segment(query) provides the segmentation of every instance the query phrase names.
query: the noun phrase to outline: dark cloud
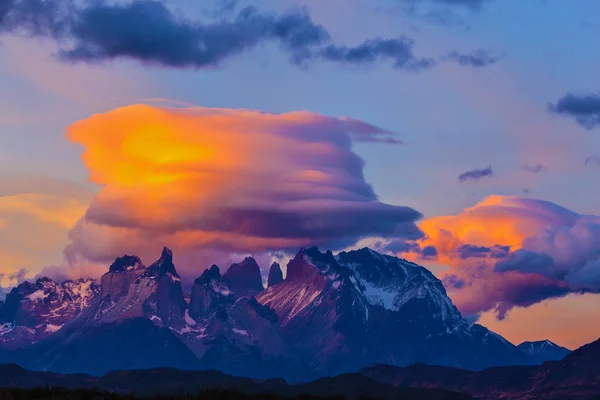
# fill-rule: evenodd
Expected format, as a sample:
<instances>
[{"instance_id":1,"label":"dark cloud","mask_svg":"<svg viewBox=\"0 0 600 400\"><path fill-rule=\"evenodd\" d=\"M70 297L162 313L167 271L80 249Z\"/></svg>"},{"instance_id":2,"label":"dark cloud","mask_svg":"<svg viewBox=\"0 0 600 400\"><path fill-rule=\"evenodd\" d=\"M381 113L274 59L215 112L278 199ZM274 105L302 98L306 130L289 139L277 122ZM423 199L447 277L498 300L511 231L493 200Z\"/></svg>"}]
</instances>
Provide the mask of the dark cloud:
<instances>
[{"instance_id":1,"label":"dark cloud","mask_svg":"<svg viewBox=\"0 0 600 400\"><path fill-rule=\"evenodd\" d=\"M460 289L464 287L466 283L466 281L462 278L456 275L452 274L453 275L446 275L443 279L443 283L445 287L450 287L454 289Z\"/></svg>"},{"instance_id":2,"label":"dark cloud","mask_svg":"<svg viewBox=\"0 0 600 400\"><path fill-rule=\"evenodd\" d=\"M526 273L538 273L547 274L554 266L554 260L550 255L543 253L539 253L523 249L519 249L511 254L503 260L497 262L494 267L494 270L498 272L511 271L518 271Z\"/></svg>"},{"instance_id":3,"label":"dark cloud","mask_svg":"<svg viewBox=\"0 0 600 400\"><path fill-rule=\"evenodd\" d=\"M501 320L505 318L507 312L516 306L521 307L527 307L545 300L555 298L559 298L573 292L560 281L553 281L541 282L534 280L524 280L522 285L508 285L503 287L504 294L503 299L495 307L497 318Z\"/></svg>"},{"instance_id":4,"label":"dark cloud","mask_svg":"<svg viewBox=\"0 0 600 400\"><path fill-rule=\"evenodd\" d=\"M476 246L469 244L465 244L458 248L457 250L459 258L463 259L474 258L502 258L506 256L510 251L510 246L504 246L496 245L492 247L480 246Z\"/></svg>"},{"instance_id":5,"label":"dark cloud","mask_svg":"<svg viewBox=\"0 0 600 400\"><path fill-rule=\"evenodd\" d=\"M501 58L498 56L494 56L490 55L487 51L483 50L478 50L470 53L464 54L459 53L455 51L450 52L445 56L445 60L452 61L457 63L462 66L479 67L486 67L494 64Z\"/></svg>"},{"instance_id":6,"label":"dark cloud","mask_svg":"<svg viewBox=\"0 0 600 400\"><path fill-rule=\"evenodd\" d=\"M368 40L357 46L353 47L330 45L319 52L319 57L325 60L356 65L373 63L381 58L391 60L394 68L413 70L420 70L429 68L435 65L434 60L424 59L417 59L413 53L414 40L404 37L400 37L393 39L384 39L380 38Z\"/></svg>"},{"instance_id":7,"label":"dark cloud","mask_svg":"<svg viewBox=\"0 0 600 400\"><path fill-rule=\"evenodd\" d=\"M101 0L89 2L84 6L78 6L69 0L3 0L0 10L0 32L19 33L52 37L59 42L58 56L62 61L91 63L125 59L130 59L149 64L180 68L207 68L216 67L226 60L266 43L275 43L288 55L294 64L304 66L308 63L318 60L348 65L362 65L388 61L394 68L415 71L433 67L435 63L432 59L416 57L413 51L414 41L406 37L369 39L355 46L346 46L333 43L328 32L323 26L314 23L305 8L296 9L280 14L262 12L253 7L246 7L235 13L237 1L222 1L211 22L193 20L177 14L158 0L137 0L127 3L114 3ZM459 55L457 59L461 65L473 65L491 62L489 57L477 56L478 52L467 55Z\"/></svg>"},{"instance_id":8,"label":"dark cloud","mask_svg":"<svg viewBox=\"0 0 600 400\"><path fill-rule=\"evenodd\" d=\"M21 33L32 36L44 36L57 37L63 34L68 26L68 20L65 18L72 6L72 0L57 1L55 0L0 0L0 33L7 32L12 32Z\"/></svg>"},{"instance_id":9,"label":"dark cloud","mask_svg":"<svg viewBox=\"0 0 600 400\"><path fill-rule=\"evenodd\" d=\"M390 254L397 255L403 253L409 253L416 254L419 258L428 259L436 258L438 254L436 247L431 245L421 247L415 240L424 238L422 232L419 232L420 238L415 239L413 238L408 239L400 237L392 239L388 241L378 241L373 244L373 248L377 251Z\"/></svg>"},{"instance_id":10,"label":"dark cloud","mask_svg":"<svg viewBox=\"0 0 600 400\"><path fill-rule=\"evenodd\" d=\"M435 258L438 254L436 247L435 247L431 245L424 247L421 252L422 256L427 257Z\"/></svg>"},{"instance_id":11,"label":"dark cloud","mask_svg":"<svg viewBox=\"0 0 600 400\"><path fill-rule=\"evenodd\" d=\"M556 114L575 118L578 124L588 130L596 128L600 123L600 94L594 93L580 95L569 93L561 98L555 103L548 104L548 108L549 112Z\"/></svg>"},{"instance_id":12,"label":"dark cloud","mask_svg":"<svg viewBox=\"0 0 600 400\"><path fill-rule=\"evenodd\" d=\"M481 178L490 177L494 176L491 165L487 167L482 169L478 169L470 170L460 174L457 180L462 183L463 182L471 181L478 182Z\"/></svg>"},{"instance_id":13,"label":"dark cloud","mask_svg":"<svg viewBox=\"0 0 600 400\"><path fill-rule=\"evenodd\" d=\"M600 284L600 258L595 260L591 260L587 262L579 268L574 269L568 272L565 279L569 283L571 287L586 290L595 289L599 292Z\"/></svg>"},{"instance_id":14,"label":"dark cloud","mask_svg":"<svg viewBox=\"0 0 600 400\"><path fill-rule=\"evenodd\" d=\"M524 164L523 169L529 172L535 173L539 173L544 171L547 169L544 165L538 164L534 165L525 165Z\"/></svg>"},{"instance_id":15,"label":"dark cloud","mask_svg":"<svg viewBox=\"0 0 600 400\"><path fill-rule=\"evenodd\" d=\"M320 46L329 39L328 32L323 27L312 22L306 11L289 12L278 16L260 13L257 9L248 7L242 10L231 21L223 20L210 24L198 24L178 17L161 2L150 0L138 0L128 4L99 4L82 10L71 29L75 44L71 49L62 50L59 54L64 60L88 62L127 58L174 67L207 67L214 66L233 55L241 53L265 41L277 41L297 62L310 56L314 46Z\"/></svg>"},{"instance_id":16,"label":"dark cloud","mask_svg":"<svg viewBox=\"0 0 600 400\"><path fill-rule=\"evenodd\" d=\"M584 164L587 165L595 165L600 166L600 157L596 156L591 156L587 157Z\"/></svg>"},{"instance_id":17,"label":"dark cloud","mask_svg":"<svg viewBox=\"0 0 600 400\"><path fill-rule=\"evenodd\" d=\"M410 252L420 252L420 248L419 244L413 241L409 241L400 238L396 238L386 243L384 242L377 242L374 244L375 250L379 251L379 252L396 254Z\"/></svg>"}]
</instances>

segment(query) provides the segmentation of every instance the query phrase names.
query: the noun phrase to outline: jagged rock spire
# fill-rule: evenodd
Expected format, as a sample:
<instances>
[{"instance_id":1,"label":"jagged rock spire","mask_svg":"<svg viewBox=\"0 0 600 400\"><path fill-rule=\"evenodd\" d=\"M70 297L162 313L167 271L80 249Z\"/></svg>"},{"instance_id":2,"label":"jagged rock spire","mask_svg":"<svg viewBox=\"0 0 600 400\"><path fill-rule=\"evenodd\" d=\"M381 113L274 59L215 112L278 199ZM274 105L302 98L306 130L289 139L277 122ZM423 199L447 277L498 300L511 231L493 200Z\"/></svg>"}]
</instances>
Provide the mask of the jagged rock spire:
<instances>
[{"instance_id":1,"label":"jagged rock spire","mask_svg":"<svg viewBox=\"0 0 600 400\"><path fill-rule=\"evenodd\" d=\"M271 265L269 272L268 279L268 287L270 287L279 283L283 281L283 274L279 263L275 262Z\"/></svg>"},{"instance_id":2,"label":"jagged rock spire","mask_svg":"<svg viewBox=\"0 0 600 400\"><path fill-rule=\"evenodd\" d=\"M260 269L255 259L251 257L246 257L242 262L231 265L229 269L223 274L223 277L231 289L233 291L240 296L252 296L264 290Z\"/></svg>"}]
</instances>

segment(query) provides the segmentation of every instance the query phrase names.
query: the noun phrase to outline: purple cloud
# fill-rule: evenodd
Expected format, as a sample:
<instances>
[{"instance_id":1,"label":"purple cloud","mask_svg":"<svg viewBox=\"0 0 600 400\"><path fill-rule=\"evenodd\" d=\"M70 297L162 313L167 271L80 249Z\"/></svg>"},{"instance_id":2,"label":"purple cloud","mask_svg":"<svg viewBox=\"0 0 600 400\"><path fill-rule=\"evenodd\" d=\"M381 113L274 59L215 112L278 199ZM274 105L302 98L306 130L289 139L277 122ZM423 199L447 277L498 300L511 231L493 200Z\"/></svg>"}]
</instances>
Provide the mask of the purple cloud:
<instances>
[{"instance_id":1,"label":"purple cloud","mask_svg":"<svg viewBox=\"0 0 600 400\"><path fill-rule=\"evenodd\" d=\"M600 93L592 93L580 95L569 93L562 97L555 103L548 104L548 111L554 114L575 118L576 122L585 129L590 130L596 128L600 123Z\"/></svg>"},{"instance_id":2,"label":"purple cloud","mask_svg":"<svg viewBox=\"0 0 600 400\"><path fill-rule=\"evenodd\" d=\"M494 64L500 60L500 56L494 56L490 55L487 51L483 50L477 50L470 53L463 54L456 51L453 51L447 54L444 58L446 60L455 62L462 66L479 67L477 68L486 67Z\"/></svg>"},{"instance_id":3,"label":"purple cloud","mask_svg":"<svg viewBox=\"0 0 600 400\"><path fill-rule=\"evenodd\" d=\"M533 173L539 173L545 171L547 168L545 166L538 163L539 164L531 165L524 165L523 168L526 171Z\"/></svg>"},{"instance_id":4,"label":"purple cloud","mask_svg":"<svg viewBox=\"0 0 600 400\"><path fill-rule=\"evenodd\" d=\"M487 167L482 169L476 169L467 171L459 175L458 181L462 183L464 182L471 181L477 182L481 179L486 177L490 177L494 176L491 165Z\"/></svg>"}]
</instances>

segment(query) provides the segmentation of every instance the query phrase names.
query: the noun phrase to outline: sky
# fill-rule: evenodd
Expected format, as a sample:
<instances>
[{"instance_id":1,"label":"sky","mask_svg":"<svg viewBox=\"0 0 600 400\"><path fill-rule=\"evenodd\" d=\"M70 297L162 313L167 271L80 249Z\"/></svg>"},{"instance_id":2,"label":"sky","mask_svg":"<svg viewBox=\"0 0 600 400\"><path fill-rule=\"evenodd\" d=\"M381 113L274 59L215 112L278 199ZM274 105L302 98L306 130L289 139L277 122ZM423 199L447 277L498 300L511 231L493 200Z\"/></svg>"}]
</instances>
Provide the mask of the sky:
<instances>
[{"instance_id":1,"label":"sky","mask_svg":"<svg viewBox=\"0 0 600 400\"><path fill-rule=\"evenodd\" d=\"M0 0L0 287L7 288L44 274L60 279L101 275L116 256L133 252L150 264L166 244L174 250L179 273L190 281L214 262L224 267L248 254L255 256L263 268L307 245L340 250L364 245L420 263L441 278L451 298L468 320L478 321L514 342L548 339L572 349L600 337L597 311L600 307L600 99L598 38L600 4L594 0L267 0L74 1Z\"/></svg>"}]
</instances>

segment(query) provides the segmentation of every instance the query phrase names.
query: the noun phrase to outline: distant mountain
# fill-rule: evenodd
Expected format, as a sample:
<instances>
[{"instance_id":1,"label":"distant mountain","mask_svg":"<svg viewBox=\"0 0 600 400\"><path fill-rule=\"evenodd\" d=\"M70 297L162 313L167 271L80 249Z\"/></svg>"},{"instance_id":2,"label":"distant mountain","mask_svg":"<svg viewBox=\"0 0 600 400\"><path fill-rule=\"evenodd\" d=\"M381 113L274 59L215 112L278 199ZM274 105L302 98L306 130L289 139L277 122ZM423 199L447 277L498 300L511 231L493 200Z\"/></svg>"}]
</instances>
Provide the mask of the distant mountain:
<instances>
[{"instance_id":1,"label":"distant mountain","mask_svg":"<svg viewBox=\"0 0 600 400\"><path fill-rule=\"evenodd\" d=\"M541 364L546 361L555 360L559 360L563 358L571 352L571 350L560 346L548 340L544 340L542 341L524 342L518 345L517 347L531 358Z\"/></svg>"},{"instance_id":2,"label":"distant mountain","mask_svg":"<svg viewBox=\"0 0 600 400\"><path fill-rule=\"evenodd\" d=\"M0 348L11 349L29 345L49 336L57 331L88 307L99 292L100 286L91 280L66 281L61 284L55 282L48 278L42 278L32 283L25 282L12 289L7 296L4 303L0 303Z\"/></svg>"},{"instance_id":3,"label":"distant mountain","mask_svg":"<svg viewBox=\"0 0 600 400\"><path fill-rule=\"evenodd\" d=\"M0 365L0 388L62 387L71 389L80 388L95 388L125 395L135 392L137 395L154 396L160 395L195 394L201 391L214 388L237 391L249 394L268 394L288 398L292 396L309 395L325 397L343 396L348 399L357 399L362 396L384 400L470 400L473 396L440 389L431 389L399 388L367 378L358 374L343 375L331 378L326 378L300 385L290 385L282 380L271 380L261 381L228 375L217 371L180 371L172 369L163 369L121 371L113 372L100 377L84 375L63 375L45 372L34 372L26 370L14 364Z\"/></svg>"},{"instance_id":4,"label":"distant mountain","mask_svg":"<svg viewBox=\"0 0 600 400\"><path fill-rule=\"evenodd\" d=\"M354 372L368 365L383 364L406 366L417 362L479 370L490 366L537 363L556 355L548 345L535 352L519 348L479 324L469 325L452 303L441 282L425 268L405 260L380 254L367 248L335 255L330 251L323 253L314 247L301 250L288 264L285 280L279 264L273 264L269 272L268 287L264 289L258 264L251 256L231 266L223 274L215 264L205 271L194 281L190 294L184 294L170 249L164 248L159 259L147 267L134 255L119 256L102 277L99 285L92 281L56 283L46 278L14 288L0 307L0 362L16 362L30 369L70 373L79 372L98 375L114 370L168 367L186 370L213 369L236 375L262 379L280 377L293 381L305 381L320 377Z\"/></svg>"},{"instance_id":5,"label":"distant mountain","mask_svg":"<svg viewBox=\"0 0 600 400\"><path fill-rule=\"evenodd\" d=\"M578 399L596 399L600 397L600 339L574 351L558 361L548 361L541 365L531 366L512 366L491 368L478 372L446 367L432 366L419 364L407 367L377 366L365 368L360 372L366 377L399 387L433 387L469 393L480 399L499 399L514 400L537 399L559 400Z\"/></svg>"}]
</instances>

